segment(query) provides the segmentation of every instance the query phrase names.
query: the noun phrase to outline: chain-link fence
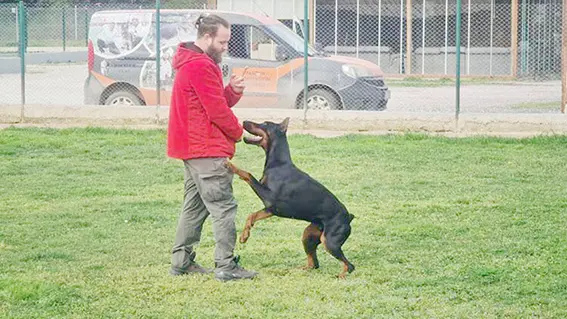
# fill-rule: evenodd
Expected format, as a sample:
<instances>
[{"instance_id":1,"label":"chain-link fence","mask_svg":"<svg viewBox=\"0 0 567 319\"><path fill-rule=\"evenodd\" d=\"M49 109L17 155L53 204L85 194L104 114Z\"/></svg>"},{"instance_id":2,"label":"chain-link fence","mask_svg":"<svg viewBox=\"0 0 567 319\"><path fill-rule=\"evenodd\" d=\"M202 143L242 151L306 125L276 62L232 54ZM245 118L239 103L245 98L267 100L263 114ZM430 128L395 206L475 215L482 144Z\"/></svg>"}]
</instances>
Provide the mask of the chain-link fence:
<instances>
[{"instance_id":1,"label":"chain-link fence","mask_svg":"<svg viewBox=\"0 0 567 319\"><path fill-rule=\"evenodd\" d=\"M0 56L15 55L18 51L19 36L18 9L17 4L0 4L0 50Z\"/></svg>"},{"instance_id":2,"label":"chain-link fence","mask_svg":"<svg viewBox=\"0 0 567 319\"><path fill-rule=\"evenodd\" d=\"M15 2L0 5L0 104L83 105L127 105L168 106L175 73L173 62L179 44L196 39L195 20L205 10L213 10L231 23L231 39L219 65L226 85L232 74L242 74L246 68L244 98L234 107L281 108L304 109L303 92L308 91L306 103L309 110L319 109L418 112L454 112L457 106L455 101L456 45L456 25L457 5L455 0L207 0L156 2L129 0L86 4L43 1L26 4ZM460 54L461 94L459 109L463 112L513 112L517 113L560 112L561 92L562 3L558 0L461 0ZM308 64L304 64L304 33L309 31Z\"/></svg>"}]
</instances>

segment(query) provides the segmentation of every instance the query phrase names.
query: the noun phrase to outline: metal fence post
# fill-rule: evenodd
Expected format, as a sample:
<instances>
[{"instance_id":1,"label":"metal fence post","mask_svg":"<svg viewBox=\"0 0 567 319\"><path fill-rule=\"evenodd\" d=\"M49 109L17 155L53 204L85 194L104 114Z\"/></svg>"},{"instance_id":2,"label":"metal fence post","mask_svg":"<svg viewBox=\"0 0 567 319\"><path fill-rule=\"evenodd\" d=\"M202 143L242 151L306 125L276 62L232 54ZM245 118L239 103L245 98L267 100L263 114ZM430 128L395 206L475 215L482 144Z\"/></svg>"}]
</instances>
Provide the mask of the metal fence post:
<instances>
[{"instance_id":1,"label":"metal fence post","mask_svg":"<svg viewBox=\"0 0 567 319\"><path fill-rule=\"evenodd\" d=\"M527 7L526 0L522 0L521 19L521 42L522 40L521 47L521 76L525 76L527 72L527 48L528 50L527 41L527 22L526 18L527 12Z\"/></svg>"},{"instance_id":2,"label":"metal fence post","mask_svg":"<svg viewBox=\"0 0 567 319\"><path fill-rule=\"evenodd\" d=\"M456 110L455 117L457 126L458 125L458 121L460 110L460 81L461 53L461 0L457 0L456 9Z\"/></svg>"},{"instance_id":3,"label":"metal fence post","mask_svg":"<svg viewBox=\"0 0 567 319\"><path fill-rule=\"evenodd\" d=\"M156 0L156 99L157 97L156 106L156 124L159 123L159 110L161 95L161 77L160 73L161 47L160 49L161 43L160 39L161 37L160 26L161 20L160 13L160 9L161 5L160 0Z\"/></svg>"},{"instance_id":4,"label":"metal fence post","mask_svg":"<svg viewBox=\"0 0 567 319\"><path fill-rule=\"evenodd\" d=\"M563 0L562 9L562 23L561 40L562 44L561 55L561 73L562 83L561 104L560 109L561 113L565 114L567 105L567 1Z\"/></svg>"},{"instance_id":5,"label":"metal fence post","mask_svg":"<svg viewBox=\"0 0 567 319\"><path fill-rule=\"evenodd\" d=\"M308 102L308 52L309 30L309 9L308 0L304 0L304 92L303 96L304 100L304 121L306 121L307 110Z\"/></svg>"},{"instance_id":6,"label":"metal fence post","mask_svg":"<svg viewBox=\"0 0 567 319\"><path fill-rule=\"evenodd\" d=\"M20 121L23 122L24 120L25 93L25 62L26 40L26 16L24 2L21 0L19 2L18 16L19 26L19 44L20 62L21 84L21 108Z\"/></svg>"}]
</instances>

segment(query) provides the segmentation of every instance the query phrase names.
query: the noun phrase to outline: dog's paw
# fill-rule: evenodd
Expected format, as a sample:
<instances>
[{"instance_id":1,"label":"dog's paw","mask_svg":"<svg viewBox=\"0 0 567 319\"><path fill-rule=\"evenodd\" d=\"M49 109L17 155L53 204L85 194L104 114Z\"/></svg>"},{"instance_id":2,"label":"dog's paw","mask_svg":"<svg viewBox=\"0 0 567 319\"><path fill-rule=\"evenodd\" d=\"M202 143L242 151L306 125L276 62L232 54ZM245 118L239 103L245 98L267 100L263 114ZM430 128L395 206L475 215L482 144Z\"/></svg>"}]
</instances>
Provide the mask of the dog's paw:
<instances>
[{"instance_id":1,"label":"dog's paw","mask_svg":"<svg viewBox=\"0 0 567 319\"><path fill-rule=\"evenodd\" d=\"M238 169L236 167L232 162L227 160L224 165L225 165L225 167L232 171L234 173L236 173Z\"/></svg>"},{"instance_id":2,"label":"dog's paw","mask_svg":"<svg viewBox=\"0 0 567 319\"><path fill-rule=\"evenodd\" d=\"M246 229L242 234L239 241L241 242L239 243L246 243L248 239L250 234L248 230L247 232Z\"/></svg>"},{"instance_id":3,"label":"dog's paw","mask_svg":"<svg viewBox=\"0 0 567 319\"><path fill-rule=\"evenodd\" d=\"M304 265L306 266L301 266L300 269L306 271L318 269L320 267L313 265Z\"/></svg>"}]
</instances>

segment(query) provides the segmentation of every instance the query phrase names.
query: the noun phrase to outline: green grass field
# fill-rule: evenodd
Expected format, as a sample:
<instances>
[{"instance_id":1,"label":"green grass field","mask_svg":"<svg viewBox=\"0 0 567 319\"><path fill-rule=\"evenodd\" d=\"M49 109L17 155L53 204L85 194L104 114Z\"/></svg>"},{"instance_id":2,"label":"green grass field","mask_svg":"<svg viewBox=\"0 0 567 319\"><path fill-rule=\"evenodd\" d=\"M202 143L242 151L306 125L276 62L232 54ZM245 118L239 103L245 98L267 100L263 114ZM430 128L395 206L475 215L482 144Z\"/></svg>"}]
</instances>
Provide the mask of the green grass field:
<instances>
[{"instance_id":1,"label":"green grass field","mask_svg":"<svg viewBox=\"0 0 567 319\"><path fill-rule=\"evenodd\" d=\"M557 101L553 102L545 102L539 103L535 102L530 102L513 105L511 106L513 109L526 110L534 109L549 110L560 110L561 108L561 101Z\"/></svg>"},{"instance_id":2,"label":"green grass field","mask_svg":"<svg viewBox=\"0 0 567 319\"><path fill-rule=\"evenodd\" d=\"M430 318L563 318L567 317L567 137L540 137L527 139L469 138L456 139L418 135L390 136L349 136L327 139L295 135L289 137L295 163L330 188L356 216L351 237L344 246L345 254L358 268L344 280L334 278L342 265L319 247L320 270L300 271L306 261L300 239L306 222L275 217L257 223L247 243L235 246L244 267L261 273L254 281L220 283L212 275L168 276L171 249L182 198L183 172L181 162L165 157L165 131L141 131L94 129L10 129L0 130L0 318ZM234 184L239 210L236 223L239 235L247 215L261 208L260 201L243 181L235 179ZM255 146L238 144L234 163L260 177L264 158L263 152ZM211 268L214 244L208 219L196 260Z\"/></svg>"}]
</instances>

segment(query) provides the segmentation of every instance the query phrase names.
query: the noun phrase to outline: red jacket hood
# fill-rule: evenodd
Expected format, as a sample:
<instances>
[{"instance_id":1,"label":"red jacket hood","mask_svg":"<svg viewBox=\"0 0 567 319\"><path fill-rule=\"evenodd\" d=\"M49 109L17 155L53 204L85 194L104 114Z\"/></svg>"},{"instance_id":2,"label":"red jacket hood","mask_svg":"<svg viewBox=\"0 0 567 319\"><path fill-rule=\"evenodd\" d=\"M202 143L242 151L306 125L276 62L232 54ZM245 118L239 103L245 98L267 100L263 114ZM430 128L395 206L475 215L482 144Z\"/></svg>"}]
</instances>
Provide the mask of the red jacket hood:
<instances>
[{"instance_id":1,"label":"red jacket hood","mask_svg":"<svg viewBox=\"0 0 567 319\"><path fill-rule=\"evenodd\" d=\"M187 43L180 43L177 48L177 50L173 58L172 63L173 68L177 70L187 63L195 60L204 59L211 59L208 55L202 52L195 51L189 47L193 42Z\"/></svg>"}]
</instances>

